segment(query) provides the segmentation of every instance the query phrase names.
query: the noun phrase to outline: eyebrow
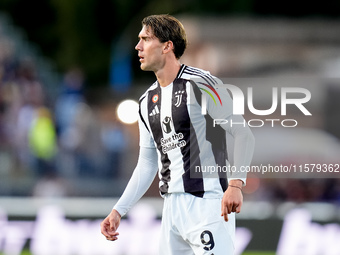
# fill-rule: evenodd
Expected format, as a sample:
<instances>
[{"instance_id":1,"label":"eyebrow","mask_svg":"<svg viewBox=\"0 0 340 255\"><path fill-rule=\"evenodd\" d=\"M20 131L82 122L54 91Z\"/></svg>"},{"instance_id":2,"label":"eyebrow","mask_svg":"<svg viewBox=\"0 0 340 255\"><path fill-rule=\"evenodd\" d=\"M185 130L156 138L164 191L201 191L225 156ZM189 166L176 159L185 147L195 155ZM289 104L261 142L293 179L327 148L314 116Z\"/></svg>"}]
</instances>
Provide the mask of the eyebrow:
<instances>
[{"instance_id":1,"label":"eyebrow","mask_svg":"<svg viewBox=\"0 0 340 255\"><path fill-rule=\"evenodd\" d=\"M151 38L151 36L145 35L141 36L138 36L138 40L139 39Z\"/></svg>"},{"instance_id":2,"label":"eyebrow","mask_svg":"<svg viewBox=\"0 0 340 255\"><path fill-rule=\"evenodd\" d=\"M152 38L155 36L147 29L141 34L140 32L138 35L138 39L143 39L143 40L147 38Z\"/></svg>"}]
</instances>

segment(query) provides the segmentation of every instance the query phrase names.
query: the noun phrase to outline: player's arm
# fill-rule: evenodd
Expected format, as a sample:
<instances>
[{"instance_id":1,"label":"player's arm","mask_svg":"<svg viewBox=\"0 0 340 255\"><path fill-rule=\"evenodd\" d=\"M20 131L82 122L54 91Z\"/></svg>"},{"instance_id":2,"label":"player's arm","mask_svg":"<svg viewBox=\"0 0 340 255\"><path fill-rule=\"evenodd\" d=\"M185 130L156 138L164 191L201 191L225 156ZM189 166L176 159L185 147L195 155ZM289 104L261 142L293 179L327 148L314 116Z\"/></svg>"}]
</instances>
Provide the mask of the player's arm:
<instances>
[{"instance_id":1,"label":"player's arm","mask_svg":"<svg viewBox=\"0 0 340 255\"><path fill-rule=\"evenodd\" d=\"M211 92L209 95L205 93L207 114L209 114L212 119L217 121L216 124L219 124L227 133L227 135L234 137L234 149L233 154L234 158L233 167L236 171L229 172L228 179L230 185L243 183L241 187L245 185L246 181L247 173L246 171L242 171L245 166L249 166L251 162L253 154L255 141L254 137L250 129L242 115L233 115L233 102L227 90L223 85L221 81L215 77L215 82L219 84L216 86L210 85L210 87L199 85L205 83L198 79L194 81L199 87L201 86L203 89Z\"/></svg>"},{"instance_id":2,"label":"player's arm","mask_svg":"<svg viewBox=\"0 0 340 255\"><path fill-rule=\"evenodd\" d=\"M233 167L237 170L229 172L228 181L229 183L228 188L225 192L222 201L222 206L221 210L225 220L228 221L228 214L232 212L240 213L243 201L242 188L246 183L247 172L243 171L245 166L249 166L251 162L253 154L255 144L255 140L253 135L249 127L245 124L238 124L231 126L230 124L232 120L234 124L235 123L246 123L241 115L233 115L227 119L229 124L225 124L221 125L228 133L234 137L234 162Z\"/></svg>"},{"instance_id":3,"label":"player's arm","mask_svg":"<svg viewBox=\"0 0 340 255\"><path fill-rule=\"evenodd\" d=\"M227 190L226 190L222 200L222 205L221 212L227 222L228 218L228 214L232 212L240 212L243 201L243 198L241 190L246 183L247 171L242 171L242 167L250 165L253 154L255 141L254 137L249 127L246 123L242 115L233 115L233 105L232 100L227 90L223 88L222 82L220 80L216 79L220 86L218 89L216 86L216 95L218 94L221 104L217 100L214 103L213 97L209 96L206 97L207 101L207 113L215 120L219 119L223 120L221 126L227 133L227 135L231 135L234 139L234 152L233 150L234 157L233 168L237 170L228 173L228 181L229 185Z\"/></svg>"},{"instance_id":4,"label":"player's arm","mask_svg":"<svg viewBox=\"0 0 340 255\"><path fill-rule=\"evenodd\" d=\"M227 118L228 123L220 125L234 138L234 149L233 166L234 170L229 172L228 178L229 184L233 180L242 180L242 186L245 186L246 182L247 175L247 171L245 171L245 168L250 165L253 155L255 144L255 139L247 123L244 119L242 115L233 115ZM233 122L233 125L229 124Z\"/></svg>"},{"instance_id":5,"label":"player's arm","mask_svg":"<svg viewBox=\"0 0 340 255\"><path fill-rule=\"evenodd\" d=\"M113 209L107 217L102 221L101 226L101 233L109 240L113 241L117 240L118 233L117 230L120 223L121 217L125 215L136 202L143 196L150 186L157 172L157 153L156 149L150 141L150 146L145 146L145 139L151 139L150 135L146 129L145 130L144 124L140 122L139 124L140 130L140 137L142 137L140 143L140 150L137 165L122 195Z\"/></svg>"}]
</instances>

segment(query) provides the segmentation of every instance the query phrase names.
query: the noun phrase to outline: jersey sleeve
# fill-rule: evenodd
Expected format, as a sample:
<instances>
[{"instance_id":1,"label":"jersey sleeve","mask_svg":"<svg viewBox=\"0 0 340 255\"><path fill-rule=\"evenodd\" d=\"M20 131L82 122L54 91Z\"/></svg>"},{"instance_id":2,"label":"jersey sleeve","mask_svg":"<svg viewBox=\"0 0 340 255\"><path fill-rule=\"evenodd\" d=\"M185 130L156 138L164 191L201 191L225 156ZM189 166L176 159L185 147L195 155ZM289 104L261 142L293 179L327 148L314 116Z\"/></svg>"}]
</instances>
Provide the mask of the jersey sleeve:
<instances>
[{"instance_id":1,"label":"jersey sleeve","mask_svg":"<svg viewBox=\"0 0 340 255\"><path fill-rule=\"evenodd\" d=\"M139 143L140 147L152 148L156 148L155 145L153 137L152 137L146 122L147 112L145 104L145 102L140 102L139 117L138 121L139 129Z\"/></svg>"},{"instance_id":2,"label":"jersey sleeve","mask_svg":"<svg viewBox=\"0 0 340 255\"><path fill-rule=\"evenodd\" d=\"M220 120L218 123L228 134L233 137L234 141L233 146L233 171L228 172L228 181L236 179L241 179L245 186L246 182L247 172L244 170L250 165L252 158L254 149L255 141L254 137L250 129L242 115L233 115L232 110L232 100L225 88L224 93L219 93L222 103L221 107L215 105L215 103L210 101L207 105L207 111L210 116L215 120Z\"/></svg>"},{"instance_id":3,"label":"jersey sleeve","mask_svg":"<svg viewBox=\"0 0 340 255\"><path fill-rule=\"evenodd\" d=\"M223 82L216 78L213 81L209 83L200 79L194 79L194 80L201 92L201 106L206 113L211 117L216 125L220 125L227 133L227 137L231 137L234 139L232 151L233 159L233 165L232 163L233 171L228 172L228 181L236 179L242 180L245 186L247 176L246 167L250 165L252 159L255 143L254 137L250 129L242 115L233 115L233 101L229 93L225 87L223 87Z\"/></svg>"},{"instance_id":4,"label":"jersey sleeve","mask_svg":"<svg viewBox=\"0 0 340 255\"><path fill-rule=\"evenodd\" d=\"M234 138L233 159L233 164L234 170L228 173L228 181L236 179L239 179L243 181L244 185L246 184L247 173L246 169L251 163L253 155L255 144L255 139L249 127L244 119L242 115L232 115L226 119L226 123L222 123L221 126L224 129ZM234 122L234 125L229 124Z\"/></svg>"},{"instance_id":5,"label":"jersey sleeve","mask_svg":"<svg viewBox=\"0 0 340 255\"><path fill-rule=\"evenodd\" d=\"M157 164L157 153L155 148L150 148L140 147L140 151L137 165L122 195L118 201L113 208L113 209L117 210L120 215L124 216L139 199L143 196L150 186L156 175L158 169Z\"/></svg>"},{"instance_id":6,"label":"jersey sleeve","mask_svg":"<svg viewBox=\"0 0 340 255\"><path fill-rule=\"evenodd\" d=\"M138 124L139 126L139 143L140 147L152 148L156 148L155 147L154 141L150 133L147 129L144 122L139 118Z\"/></svg>"},{"instance_id":7,"label":"jersey sleeve","mask_svg":"<svg viewBox=\"0 0 340 255\"><path fill-rule=\"evenodd\" d=\"M158 170L158 157L156 147L153 138L150 133L144 116L146 116L146 108L143 108L143 104L140 103L139 118L138 120L140 141L139 142L140 146L140 150L137 164L126 188L117 203L113 208L118 211L121 216L125 215L136 202L143 196L150 186Z\"/></svg>"}]
</instances>

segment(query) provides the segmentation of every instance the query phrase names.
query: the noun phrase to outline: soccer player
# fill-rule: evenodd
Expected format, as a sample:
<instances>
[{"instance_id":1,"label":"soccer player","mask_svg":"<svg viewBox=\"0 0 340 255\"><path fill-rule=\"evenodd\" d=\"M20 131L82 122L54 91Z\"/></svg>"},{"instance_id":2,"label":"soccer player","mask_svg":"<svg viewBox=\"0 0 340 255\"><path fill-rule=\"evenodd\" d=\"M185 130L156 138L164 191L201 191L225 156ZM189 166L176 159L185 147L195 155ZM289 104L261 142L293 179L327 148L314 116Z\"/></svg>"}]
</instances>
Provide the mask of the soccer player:
<instances>
[{"instance_id":1,"label":"soccer player","mask_svg":"<svg viewBox=\"0 0 340 255\"><path fill-rule=\"evenodd\" d=\"M140 199L150 186L157 172L160 178L159 189L164 201L159 251L161 255L176 254L186 255L193 254L234 254L235 214L240 212L243 201L242 188L246 182L246 173L239 171L228 171L228 176L222 176L222 171L216 171L219 167L228 165L226 136L234 139L233 156L233 167L238 170L250 164L254 148L254 138L248 126L240 123L245 123L243 117L232 113L232 100L226 89L217 88L223 83L207 71L181 64L179 60L186 48L187 40L183 25L171 15L152 15L143 19L138 43L135 48L138 52L141 70L155 72L157 80L141 97L139 114L140 150L137 165L123 194L111 212L101 223L101 233L109 240L114 241L118 239L118 229L121 218ZM221 125L216 126L215 119L222 119ZM233 122L239 125L229 125Z\"/></svg>"}]
</instances>

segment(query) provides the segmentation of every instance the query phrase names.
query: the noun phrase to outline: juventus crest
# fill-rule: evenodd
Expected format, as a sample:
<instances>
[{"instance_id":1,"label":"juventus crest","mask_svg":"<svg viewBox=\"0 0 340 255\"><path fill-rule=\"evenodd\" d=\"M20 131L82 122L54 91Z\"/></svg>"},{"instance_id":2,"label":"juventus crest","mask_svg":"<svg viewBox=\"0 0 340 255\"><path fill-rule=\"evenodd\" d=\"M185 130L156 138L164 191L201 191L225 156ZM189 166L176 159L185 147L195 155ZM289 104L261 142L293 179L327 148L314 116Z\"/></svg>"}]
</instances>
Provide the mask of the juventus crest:
<instances>
[{"instance_id":1,"label":"juventus crest","mask_svg":"<svg viewBox=\"0 0 340 255\"><path fill-rule=\"evenodd\" d=\"M175 94L176 101L175 106L178 107L180 106L182 102L182 98L185 91L183 90L179 90L181 91L176 91Z\"/></svg>"}]
</instances>

